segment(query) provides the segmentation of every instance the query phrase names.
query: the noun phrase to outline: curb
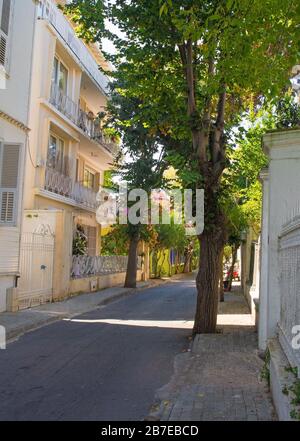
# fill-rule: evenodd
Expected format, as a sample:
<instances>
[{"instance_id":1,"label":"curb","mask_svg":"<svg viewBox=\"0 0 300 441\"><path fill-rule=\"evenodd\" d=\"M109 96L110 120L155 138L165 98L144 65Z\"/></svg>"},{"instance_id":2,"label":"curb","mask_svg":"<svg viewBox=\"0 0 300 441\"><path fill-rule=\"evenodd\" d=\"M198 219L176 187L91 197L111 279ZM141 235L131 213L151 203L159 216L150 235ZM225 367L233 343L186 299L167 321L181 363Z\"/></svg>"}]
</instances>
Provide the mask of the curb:
<instances>
[{"instance_id":1,"label":"curb","mask_svg":"<svg viewBox=\"0 0 300 441\"><path fill-rule=\"evenodd\" d=\"M104 299L97 304L81 310L70 314L62 312L51 316L51 312L46 312L47 316L38 320L30 322L12 329L8 329L6 333L6 339L8 344L13 342L23 335L27 333L62 320L66 318L73 318L80 315L93 311L102 306L105 306L128 296L150 288L154 288L163 284L165 284L171 281L171 279L156 279L150 281L143 286L135 288L129 288L125 291L113 295L109 298Z\"/></svg>"},{"instance_id":2,"label":"curb","mask_svg":"<svg viewBox=\"0 0 300 441\"><path fill-rule=\"evenodd\" d=\"M34 323L23 325L13 329L7 331L6 334L7 344L11 343L27 333L38 329L56 322L61 320L65 317L63 316L55 316L51 317L48 317Z\"/></svg>"}]
</instances>

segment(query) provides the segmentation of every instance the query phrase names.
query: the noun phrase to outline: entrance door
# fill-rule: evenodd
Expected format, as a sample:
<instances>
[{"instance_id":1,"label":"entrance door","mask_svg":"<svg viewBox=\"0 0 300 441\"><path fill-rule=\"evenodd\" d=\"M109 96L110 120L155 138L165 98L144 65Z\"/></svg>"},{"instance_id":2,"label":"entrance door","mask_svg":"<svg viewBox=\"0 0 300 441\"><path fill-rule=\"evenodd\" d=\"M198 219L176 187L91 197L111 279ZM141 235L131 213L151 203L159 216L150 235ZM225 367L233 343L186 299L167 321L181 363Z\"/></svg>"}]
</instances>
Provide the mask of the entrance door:
<instances>
[{"instance_id":1,"label":"entrance door","mask_svg":"<svg viewBox=\"0 0 300 441\"><path fill-rule=\"evenodd\" d=\"M20 255L20 276L18 288L19 309L27 308L52 301L53 285L53 271L54 249L55 238L53 230L49 224L40 224L31 232L25 232L22 234Z\"/></svg>"}]
</instances>

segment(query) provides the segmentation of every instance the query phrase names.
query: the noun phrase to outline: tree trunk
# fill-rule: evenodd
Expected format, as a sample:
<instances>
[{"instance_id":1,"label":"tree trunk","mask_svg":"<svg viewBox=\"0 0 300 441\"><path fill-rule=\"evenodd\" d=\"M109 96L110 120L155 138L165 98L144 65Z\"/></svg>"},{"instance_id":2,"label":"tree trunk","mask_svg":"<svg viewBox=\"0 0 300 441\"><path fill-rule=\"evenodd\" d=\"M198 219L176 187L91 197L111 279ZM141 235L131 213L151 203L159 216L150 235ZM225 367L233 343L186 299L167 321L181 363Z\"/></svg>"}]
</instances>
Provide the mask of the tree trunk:
<instances>
[{"instance_id":1,"label":"tree trunk","mask_svg":"<svg viewBox=\"0 0 300 441\"><path fill-rule=\"evenodd\" d=\"M192 255L190 252L188 252L185 257L184 267L183 269L183 273L189 273L190 271L190 263Z\"/></svg>"},{"instance_id":2,"label":"tree trunk","mask_svg":"<svg viewBox=\"0 0 300 441\"><path fill-rule=\"evenodd\" d=\"M226 84L223 78L218 78L220 89L217 104L209 92L205 95L203 111L197 108L196 72L194 60L194 47L192 39L188 38L185 42L178 44L179 52L184 72L187 89L187 112L190 122L193 150L197 156L199 167L199 181L203 186L205 198L204 212L205 216L205 227L203 233L199 236L200 246L200 255L199 270L196 281L198 294L197 299L197 306L193 334L216 332L217 311L219 297L220 255L225 242L225 219L218 203L221 176L226 165L225 157L226 145L224 134L224 130L226 99ZM210 78L215 75L215 64L214 55L208 59L207 73ZM212 110L216 111L216 118L212 117Z\"/></svg>"},{"instance_id":3,"label":"tree trunk","mask_svg":"<svg viewBox=\"0 0 300 441\"><path fill-rule=\"evenodd\" d=\"M186 252L184 266L183 273L187 273L191 272L191 261L193 253L193 242L191 242L187 247Z\"/></svg>"},{"instance_id":4,"label":"tree trunk","mask_svg":"<svg viewBox=\"0 0 300 441\"><path fill-rule=\"evenodd\" d=\"M213 333L216 331L217 315L219 296L220 256L222 250L222 246L216 238L210 233L206 232L201 235L200 240L200 262L198 274L196 280L196 284L198 293L197 300L197 306L193 334L204 333Z\"/></svg>"},{"instance_id":5,"label":"tree trunk","mask_svg":"<svg viewBox=\"0 0 300 441\"><path fill-rule=\"evenodd\" d=\"M219 302L219 288L221 255L223 250L226 239L226 226L225 217L219 206L216 192L210 190L208 186L205 189L205 204L204 208L205 220L205 225L203 233L198 237L200 244L200 252L199 269L196 280L197 292L197 306L194 325L193 334L206 333L216 333L218 304Z\"/></svg>"},{"instance_id":6,"label":"tree trunk","mask_svg":"<svg viewBox=\"0 0 300 441\"><path fill-rule=\"evenodd\" d=\"M231 291L232 287L233 276L235 264L236 263L237 253L238 246L237 245L233 245L232 248L232 262L229 275L228 291Z\"/></svg>"},{"instance_id":7,"label":"tree trunk","mask_svg":"<svg viewBox=\"0 0 300 441\"><path fill-rule=\"evenodd\" d=\"M127 288L136 288L137 270L137 253L139 238L138 234L132 237L130 241L128 257L128 262L127 266L126 277L124 287Z\"/></svg>"},{"instance_id":8,"label":"tree trunk","mask_svg":"<svg viewBox=\"0 0 300 441\"><path fill-rule=\"evenodd\" d=\"M224 291L223 274L223 263L224 247L223 247L220 254L220 268L219 266L220 271L219 280L219 296L220 302L224 302Z\"/></svg>"}]
</instances>

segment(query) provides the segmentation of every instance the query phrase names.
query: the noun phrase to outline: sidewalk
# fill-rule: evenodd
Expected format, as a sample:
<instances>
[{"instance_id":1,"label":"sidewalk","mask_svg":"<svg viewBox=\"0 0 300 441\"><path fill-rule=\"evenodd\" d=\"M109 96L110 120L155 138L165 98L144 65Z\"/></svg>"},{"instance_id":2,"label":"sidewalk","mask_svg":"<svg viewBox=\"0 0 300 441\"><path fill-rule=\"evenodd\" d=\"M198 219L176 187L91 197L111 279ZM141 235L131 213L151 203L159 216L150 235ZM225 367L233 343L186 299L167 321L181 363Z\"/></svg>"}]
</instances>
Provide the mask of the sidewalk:
<instances>
[{"instance_id":1,"label":"sidewalk","mask_svg":"<svg viewBox=\"0 0 300 441\"><path fill-rule=\"evenodd\" d=\"M187 352L177 355L174 367L175 371L170 383L165 386L157 392L157 400L147 420L176 421L256 421L260 420L267 421L276 419L270 396L265 381L261 381L260 377L263 361L257 356L257 337L252 319L245 301L241 293L237 290L225 294L225 303L220 304L218 319L220 333L197 335Z\"/></svg>"},{"instance_id":2,"label":"sidewalk","mask_svg":"<svg viewBox=\"0 0 300 441\"><path fill-rule=\"evenodd\" d=\"M27 332L65 318L71 318L77 315L88 312L98 307L119 299L127 295L132 294L140 290L158 285L162 283L166 283L167 279L155 280L151 279L146 282L139 282L136 289L126 288L119 286L105 289L97 292L81 294L60 302L48 303L32 308L23 310L13 313L5 312L0 314L0 325L4 326L6 331L6 340L9 341L18 337Z\"/></svg>"}]
</instances>

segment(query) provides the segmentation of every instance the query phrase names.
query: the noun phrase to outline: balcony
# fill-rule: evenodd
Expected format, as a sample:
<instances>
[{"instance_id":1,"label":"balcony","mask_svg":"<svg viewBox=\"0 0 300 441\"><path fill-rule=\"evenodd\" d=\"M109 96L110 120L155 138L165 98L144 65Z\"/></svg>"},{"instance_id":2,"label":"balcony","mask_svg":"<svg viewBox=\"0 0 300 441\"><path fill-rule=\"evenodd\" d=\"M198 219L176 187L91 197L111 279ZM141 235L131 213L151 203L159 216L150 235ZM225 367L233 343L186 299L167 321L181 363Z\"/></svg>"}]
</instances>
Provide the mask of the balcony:
<instances>
[{"instance_id":1,"label":"balcony","mask_svg":"<svg viewBox=\"0 0 300 441\"><path fill-rule=\"evenodd\" d=\"M77 125L78 121L78 106L75 102L62 92L58 85L52 82L51 87L50 98L50 102L53 106L67 117L74 123Z\"/></svg>"},{"instance_id":2,"label":"balcony","mask_svg":"<svg viewBox=\"0 0 300 441\"><path fill-rule=\"evenodd\" d=\"M64 93L54 81L51 85L51 89L49 102L58 110L69 119L90 139L98 143L107 150L114 156L118 153L119 149L118 145L108 136L106 136L101 128L99 118L95 118L93 114L84 112L83 110L79 108L79 104L76 103Z\"/></svg>"},{"instance_id":3,"label":"balcony","mask_svg":"<svg viewBox=\"0 0 300 441\"><path fill-rule=\"evenodd\" d=\"M106 135L101 128L99 119L95 118L93 114L84 112L83 110L79 109L78 114L77 126L92 140L93 140L105 147L111 154L115 156L118 152L119 148L117 144L113 142L112 138Z\"/></svg>"},{"instance_id":4,"label":"balcony","mask_svg":"<svg viewBox=\"0 0 300 441\"><path fill-rule=\"evenodd\" d=\"M77 206L78 204L84 208L94 211L97 209L97 192L80 184L79 182L75 182L68 176L54 169L55 168L46 167L45 182L44 189L52 193L57 195L68 199L67 203Z\"/></svg>"},{"instance_id":5,"label":"balcony","mask_svg":"<svg viewBox=\"0 0 300 441\"><path fill-rule=\"evenodd\" d=\"M100 71L97 63L83 42L79 39L70 23L52 0L39 0L39 6L38 17L47 21L51 24L58 34L60 38L72 53L76 60L76 61L106 95L107 93L108 78Z\"/></svg>"}]
</instances>

